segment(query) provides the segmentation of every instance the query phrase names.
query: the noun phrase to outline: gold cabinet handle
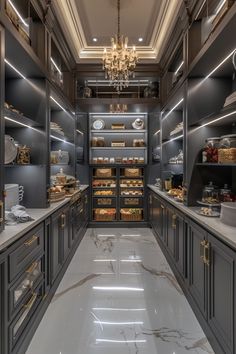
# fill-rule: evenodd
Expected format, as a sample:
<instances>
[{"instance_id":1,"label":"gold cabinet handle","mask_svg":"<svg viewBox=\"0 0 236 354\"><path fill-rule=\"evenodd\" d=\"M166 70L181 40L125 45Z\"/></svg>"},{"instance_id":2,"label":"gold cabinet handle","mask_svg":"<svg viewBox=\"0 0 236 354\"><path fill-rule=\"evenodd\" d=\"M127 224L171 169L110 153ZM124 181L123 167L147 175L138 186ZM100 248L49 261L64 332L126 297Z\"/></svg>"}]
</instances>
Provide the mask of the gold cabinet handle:
<instances>
[{"instance_id":1,"label":"gold cabinet handle","mask_svg":"<svg viewBox=\"0 0 236 354\"><path fill-rule=\"evenodd\" d=\"M152 203L152 195L149 196L149 202L151 206Z\"/></svg>"},{"instance_id":2,"label":"gold cabinet handle","mask_svg":"<svg viewBox=\"0 0 236 354\"><path fill-rule=\"evenodd\" d=\"M38 240L39 237L37 235L33 235L33 237L25 242L24 245L27 247L31 246L36 240Z\"/></svg>"},{"instance_id":3,"label":"gold cabinet handle","mask_svg":"<svg viewBox=\"0 0 236 354\"><path fill-rule=\"evenodd\" d=\"M203 239L200 243L200 257L205 264L205 247L206 241L204 240Z\"/></svg>"},{"instance_id":4,"label":"gold cabinet handle","mask_svg":"<svg viewBox=\"0 0 236 354\"><path fill-rule=\"evenodd\" d=\"M201 240L200 247L200 258L204 261L202 262L208 266L210 265L210 243L208 241L204 240L202 242ZM203 249L203 254L202 252Z\"/></svg>"},{"instance_id":5,"label":"gold cabinet handle","mask_svg":"<svg viewBox=\"0 0 236 354\"><path fill-rule=\"evenodd\" d=\"M164 205L161 204L161 208L164 209L165 209Z\"/></svg>"},{"instance_id":6,"label":"gold cabinet handle","mask_svg":"<svg viewBox=\"0 0 236 354\"><path fill-rule=\"evenodd\" d=\"M37 293L34 293L33 295L27 304L26 304L23 306L27 309L30 309L33 305L37 297Z\"/></svg>"},{"instance_id":7,"label":"gold cabinet handle","mask_svg":"<svg viewBox=\"0 0 236 354\"><path fill-rule=\"evenodd\" d=\"M31 274L32 274L35 269L36 269L39 263L37 262L36 262L32 263L32 264L26 271L26 273Z\"/></svg>"},{"instance_id":8,"label":"gold cabinet handle","mask_svg":"<svg viewBox=\"0 0 236 354\"><path fill-rule=\"evenodd\" d=\"M176 229L176 222L177 216L178 215L174 214L172 216L172 228L175 229Z\"/></svg>"},{"instance_id":9,"label":"gold cabinet handle","mask_svg":"<svg viewBox=\"0 0 236 354\"><path fill-rule=\"evenodd\" d=\"M65 214L61 214L61 228L64 229L65 227Z\"/></svg>"},{"instance_id":10,"label":"gold cabinet handle","mask_svg":"<svg viewBox=\"0 0 236 354\"><path fill-rule=\"evenodd\" d=\"M205 250L205 264L208 266L210 266L210 243L208 242L207 241L204 248Z\"/></svg>"},{"instance_id":11,"label":"gold cabinet handle","mask_svg":"<svg viewBox=\"0 0 236 354\"><path fill-rule=\"evenodd\" d=\"M2 201L0 201L0 223L3 223L4 219L4 206Z\"/></svg>"},{"instance_id":12,"label":"gold cabinet handle","mask_svg":"<svg viewBox=\"0 0 236 354\"><path fill-rule=\"evenodd\" d=\"M83 213L84 209L82 208L79 213L79 214Z\"/></svg>"}]
</instances>

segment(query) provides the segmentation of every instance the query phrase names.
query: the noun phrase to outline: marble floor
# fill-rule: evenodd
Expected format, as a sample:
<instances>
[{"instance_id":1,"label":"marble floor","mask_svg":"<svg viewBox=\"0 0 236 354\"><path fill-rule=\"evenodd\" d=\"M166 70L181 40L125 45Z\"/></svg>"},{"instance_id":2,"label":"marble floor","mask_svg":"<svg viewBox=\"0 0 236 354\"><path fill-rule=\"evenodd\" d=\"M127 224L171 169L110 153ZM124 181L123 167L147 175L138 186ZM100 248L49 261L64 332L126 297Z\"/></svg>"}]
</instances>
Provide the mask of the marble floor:
<instances>
[{"instance_id":1,"label":"marble floor","mask_svg":"<svg viewBox=\"0 0 236 354\"><path fill-rule=\"evenodd\" d=\"M203 332L177 282L150 229L125 228L123 229L88 229L60 284L58 289L35 334L26 354L175 354L214 354Z\"/></svg>"}]
</instances>

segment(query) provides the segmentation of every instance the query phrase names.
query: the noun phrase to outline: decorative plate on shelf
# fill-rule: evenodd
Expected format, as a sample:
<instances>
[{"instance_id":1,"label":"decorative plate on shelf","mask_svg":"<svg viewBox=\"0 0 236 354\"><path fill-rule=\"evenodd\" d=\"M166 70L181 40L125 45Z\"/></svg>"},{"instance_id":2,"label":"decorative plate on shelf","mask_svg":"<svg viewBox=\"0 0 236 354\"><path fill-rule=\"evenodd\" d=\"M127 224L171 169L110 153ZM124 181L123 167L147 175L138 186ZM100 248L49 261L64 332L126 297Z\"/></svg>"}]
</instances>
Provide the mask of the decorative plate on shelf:
<instances>
[{"instance_id":1,"label":"decorative plate on shelf","mask_svg":"<svg viewBox=\"0 0 236 354\"><path fill-rule=\"evenodd\" d=\"M5 135L5 164L8 164L14 161L17 155L17 146L15 144L14 140L11 136L7 135Z\"/></svg>"},{"instance_id":2,"label":"decorative plate on shelf","mask_svg":"<svg viewBox=\"0 0 236 354\"><path fill-rule=\"evenodd\" d=\"M92 125L93 129L98 130L104 129L105 125L105 122L103 120L99 119L97 120L95 120Z\"/></svg>"}]
</instances>

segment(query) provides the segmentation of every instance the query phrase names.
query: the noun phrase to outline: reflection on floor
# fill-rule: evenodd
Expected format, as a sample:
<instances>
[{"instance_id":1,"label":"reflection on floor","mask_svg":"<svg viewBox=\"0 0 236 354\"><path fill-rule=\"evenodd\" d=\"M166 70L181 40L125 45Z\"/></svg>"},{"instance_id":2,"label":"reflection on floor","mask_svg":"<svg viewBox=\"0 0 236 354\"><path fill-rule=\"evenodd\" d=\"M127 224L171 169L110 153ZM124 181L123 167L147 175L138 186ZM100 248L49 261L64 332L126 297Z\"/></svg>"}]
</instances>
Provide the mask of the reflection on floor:
<instances>
[{"instance_id":1,"label":"reflection on floor","mask_svg":"<svg viewBox=\"0 0 236 354\"><path fill-rule=\"evenodd\" d=\"M77 251L32 341L26 354L159 354L214 353L209 344L153 235L150 229L128 228L124 229L89 229Z\"/></svg>"}]
</instances>

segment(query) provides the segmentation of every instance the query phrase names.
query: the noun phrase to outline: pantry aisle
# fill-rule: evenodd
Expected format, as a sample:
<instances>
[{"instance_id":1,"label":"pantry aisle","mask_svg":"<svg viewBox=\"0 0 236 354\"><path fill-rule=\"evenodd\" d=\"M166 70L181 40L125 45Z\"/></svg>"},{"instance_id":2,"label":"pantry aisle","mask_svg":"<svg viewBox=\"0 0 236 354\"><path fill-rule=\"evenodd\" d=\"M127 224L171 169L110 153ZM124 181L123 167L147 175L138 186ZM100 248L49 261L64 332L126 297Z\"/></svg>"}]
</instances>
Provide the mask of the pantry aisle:
<instances>
[{"instance_id":1,"label":"pantry aisle","mask_svg":"<svg viewBox=\"0 0 236 354\"><path fill-rule=\"evenodd\" d=\"M63 278L55 295L38 328L28 349L27 354L158 354L193 354L214 353L192 311L150 229L139 228L109 229L88 229L68 269Z\"/></svg>"}]
</instances>

